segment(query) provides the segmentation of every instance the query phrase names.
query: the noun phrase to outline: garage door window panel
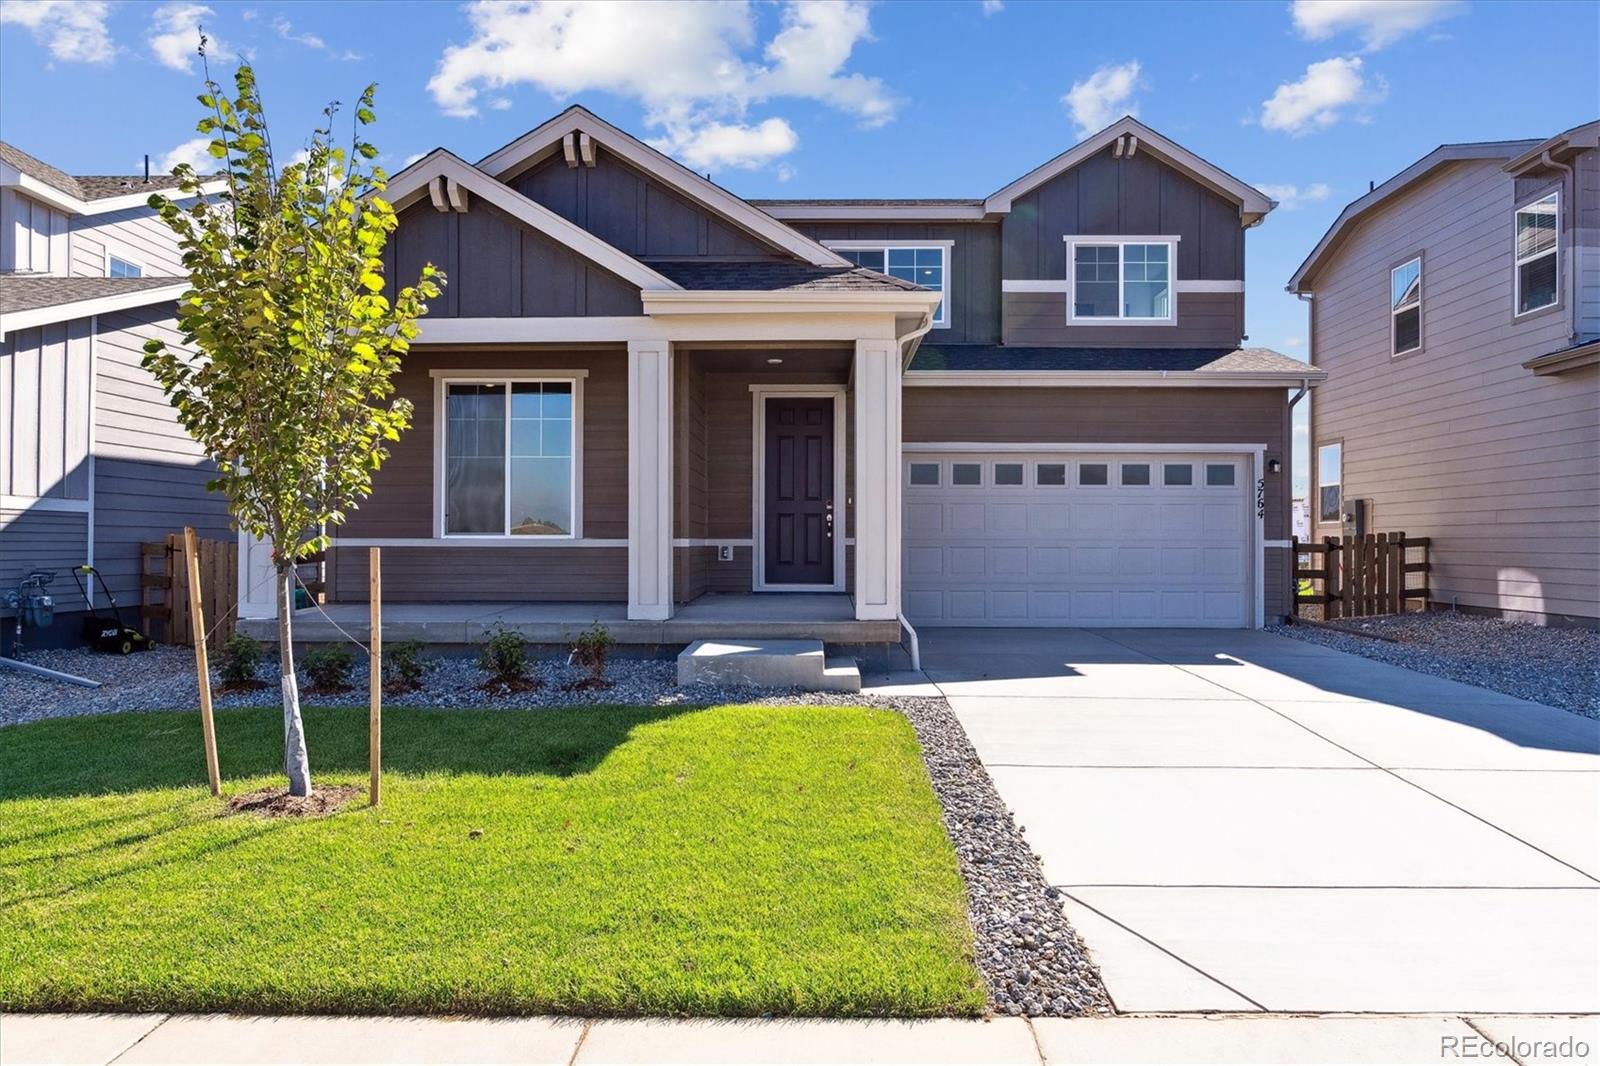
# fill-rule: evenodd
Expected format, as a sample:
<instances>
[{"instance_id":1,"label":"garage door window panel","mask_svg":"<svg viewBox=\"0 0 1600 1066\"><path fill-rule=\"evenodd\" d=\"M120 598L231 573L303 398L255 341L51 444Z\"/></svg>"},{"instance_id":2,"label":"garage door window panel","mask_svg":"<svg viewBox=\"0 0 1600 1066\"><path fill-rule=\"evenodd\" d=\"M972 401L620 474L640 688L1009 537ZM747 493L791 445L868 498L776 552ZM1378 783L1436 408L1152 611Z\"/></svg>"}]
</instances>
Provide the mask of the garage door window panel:
<instances>
[{"instance_id":1,"label":"garage door window panel","mask_svg":"<svg viewBox=\"0 0 1600 1066\"><path fill-rule=\"evenodd\" d=\"M1066 483L1066 475L1067 467L1065 463L1038 463L1035 470L1035 484L1040 487L1064 487Z\"/></svg>"},{"instance_id":2,"label":"garage door window panel","mask_svg":"<svg viewBox=\"0 0 1600 1066\"><path fill-rule=\"evenodd\" d=\"M952 486L969 487L980 487L983 483L982 473L983 463L964 463L959 462L951 464L951 482Z\"/></svg>"},{"instance_id":3,"label":"garage door window panel","mask_svg":"<svg viewBox=\"0 0 1600 1066\"><path fill-rule=\"evenodd\" d=\"M1193 485L1193 465L1188 463L1165 463L1163 467L1163 485L1170 487L1185 487Z\"/></svg>"},{"instance_id":4,"label":"garage door window panel","mask_svg":"<svg viewBox=\"0 0 1600 1066\"><path fill-rule=\"evenodd\" d=\"M1024 484L1024 463L997 463L994 467L994 485L1019 487Z\"/></svg>"},{"instance_id":5,"label":"garage door window panel","mask_svg":"<svg viewBox=\"0 0 1600 1066\"><path fill-rule=\"evenodd\" d=\"M909 465L909 485L920 487L937 487L941 482L941 467L939 463L924 463L914 462Z\"/></svg>"},{"instance_id":6,"label":"garage door window panel","mask_svg":"<svg viewBox=\"0 0 1600 1066\"><path fill-rule=\"evenodd\" d=\"M1103 487L1108 485L1108 463L1080 463L1078 469L1078 484L1083 487Z\"/></svg>"},{"instance_id":7,"label":"garage door window panel","mask_svg":"<svg viewBox=\"0 0 1600 1066\"><path fill-rule=\"evenodd\" d=\"M1207 487L1233 487L1236 482L1235 466L1231 463L1207 463L1205 470L1205 483Z\"/></svg>"},{"instance_id":8,"label":"garage door window panel","mask_svg":"<svg viewBox=\"0 0 1600 1066\"><path fill-rule=\"evenodd\" d=\"M1120 467L1120 484L1125 487L1147 487L1151 485L1151 468L1149 463L1123 463Z\"/></svg>"}]
</instances>

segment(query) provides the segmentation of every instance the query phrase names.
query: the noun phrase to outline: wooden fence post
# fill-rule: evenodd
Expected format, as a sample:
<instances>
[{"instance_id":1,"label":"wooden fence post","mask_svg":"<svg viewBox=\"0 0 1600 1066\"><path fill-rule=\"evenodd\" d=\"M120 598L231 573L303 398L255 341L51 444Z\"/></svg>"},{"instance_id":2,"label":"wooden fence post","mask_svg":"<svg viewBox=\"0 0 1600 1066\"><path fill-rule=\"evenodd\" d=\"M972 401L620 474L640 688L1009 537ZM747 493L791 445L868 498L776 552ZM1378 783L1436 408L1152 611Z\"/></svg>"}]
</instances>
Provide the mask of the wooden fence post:
<instances>
[{"instance_id":1,"label":"wooden fence post","mask_svg":"<svg viewBox=\"0 0 1600 1066\"><path fill-rule=\"evenodd\" d=\"M382 700L381 565L380 547L369 547L370 647L369 668L370 707L369 724L369 802L374 807L379 805L381 790L381 704Z\"/></svg>"},{"instance_id":2,"label":"wooden fence post","mask_svg":"<svg viewBox=\"0 0 1600 1066\"><path fill-rule=\"evenodd\" d=\"M220 775L213 719L210 681L199 573L199 564L195 530L191 527L184 527L184 540L190 624L193 631L205 760L211 794L220 797Z\"/></svg>"}]
</instances>

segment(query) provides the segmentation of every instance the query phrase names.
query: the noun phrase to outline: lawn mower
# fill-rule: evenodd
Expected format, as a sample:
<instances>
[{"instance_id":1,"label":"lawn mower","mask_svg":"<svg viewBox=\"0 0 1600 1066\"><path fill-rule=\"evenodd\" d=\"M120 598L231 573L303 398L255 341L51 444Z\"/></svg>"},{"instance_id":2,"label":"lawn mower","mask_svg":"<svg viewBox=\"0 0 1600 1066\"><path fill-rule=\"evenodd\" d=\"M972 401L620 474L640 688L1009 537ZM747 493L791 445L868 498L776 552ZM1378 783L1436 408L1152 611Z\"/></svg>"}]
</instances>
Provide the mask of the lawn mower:
<instances>
[{"instance_id":1,"label":"lawn mower","mask_svg":"<svg viewBox=\"0 0 1600 1066\"><path fill-rule=\"evenodd\" d=\"M120 608L101 574L93 566L86 564L73 569L73 577L88 606L88 612L82 621L81 638L86 644L103 653L127 655L135 651L146 651L154 648L157 643L140 631L123 623L120 614ZM100 613L90 595L89 582L97 582L110 608L109 618Z\"/></svg>"}]
</instances>

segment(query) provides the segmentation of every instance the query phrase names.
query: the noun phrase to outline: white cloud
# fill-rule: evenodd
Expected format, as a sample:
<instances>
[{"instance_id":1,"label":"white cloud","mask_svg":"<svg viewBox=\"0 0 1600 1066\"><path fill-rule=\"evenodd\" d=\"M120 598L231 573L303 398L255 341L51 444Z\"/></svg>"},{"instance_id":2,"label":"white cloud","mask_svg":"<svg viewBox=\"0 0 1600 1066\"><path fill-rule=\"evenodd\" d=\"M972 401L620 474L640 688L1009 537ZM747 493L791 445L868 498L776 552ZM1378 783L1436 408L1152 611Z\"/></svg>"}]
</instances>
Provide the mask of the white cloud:
<instances>
[{"instance_id":1,"label":"white cloud","mask_svg":"<svg viewBox=\"0 0 1600 1066\"><path fill-rule=\"evenodd\" d=\"M1332 58L1310 64L1300 80L1281 84L1263 105L1260 120L1264 128L1298 136L1335 125L1348 109L1381 101L1387 94L1387 86L1380 77L1368 82L1363 71L1363 60L1358 56Z\"/></svg>"},{"instance_id":2,"label":"white cloud","mask_svg":"<svg viewBox=\"0 0 1600 1066\"><path fill-rule=\"evenodd\" d=\"M201 174L214 172L218 169L219 161L212 158L207 152L212 138L203 136L188 140L176 146L161 157L155 169L166 175L181 163L189 163L196 172Z\"/></svg>"},{"instance_id":3,"label":"white cloud","mask_svg":"<svg viewBox=\"0 0 1600 1066\"><path fill-rule=\"evenodd\" d=\"M478 2L467 7L472 34L466 43L447 46L427 87L444 112L462 118L478 114L480 94L527 83L558 97L601 91L641 102L647 124L661 131L660 141L701 161L718 157L727 165L752 165L786 142L791 150L797 141L786 120L746 121L751 106L780 98L812 99L851 115L869 128L891 121L899 103L879 79L845 70L857 44L871 39L867 3L790 0L782 8L780 29L754 58L759 42L755 10L746 2L700 3L689 0L622 0L604 4L561 0L520 0L514 3Z\"/></svg>"},{"instance_id":4,"label":"white cloud","mask_svg":"<svg viewBox=\"0 0 1600 1066\"><path fill-rule=\"evenodd\" d=\"M408 154L403 160L402 165L402 169L411 165L424 157L428 153L420 152Z\"/></svg>"},{"instance_id":5,"label":"white cloud","mask_svg":"<svg viewBox=\"0 0 1600 1066\"><path fill-rule=\"evenodd\" d=\"M748 169L758 168L791 152L798 144L798 136L783 118L769 118L757 124L712 123L694 127L681 136L672 135L651 141L652 145L675 156L692 169L713 171L725 167Z\"/></svg>"},{"instance_id":6,"label":"white cloud","mask_svg":"<svg viewBox=\"0 0 1600 1066\"><path fill-rule=\"evenodd\" d=\"M1289 336L1284 339L1283 343L1285 347L1296 348L1304 346L1304 339L1299 336Z\"/></svg>"},{"instance_id":7,"label":"white cloud","mask_svg":"<svg viewBox=\"0 0 1600 1066\"><path fill-rule=\"evenodd\" d=\"M1359 33L1365 51L1376 51L1428 26L1463 13L1466 5L1460 0L1294 0L1291 6L1291 16L1298 34L1304 39L1318 41L1346 32Z\"/></svg>"},{"instance_id":8,"label":"white cloud","mask_svg":"<svg viewBox=\"0 0 1600 1066\"><path fill-rule=\"evenodd\" d=\"M1136 59L1122 64L1101 66L1083 81L1075 82L1061 100L1068 108L1081 136L1086 136L1103 128L1124 115L1138 115L1138 105L1133 95L1141 86L1140 79L1141 65Z\"/></svg>"},{"instance_id":9,"label":"white cloud","mask_svg":"<svg viewBox=\"0 0 1600 1066\"><path fill-rule=\"evenodd\" d=\"M991 16L999 13L1004 10L1004 5L1003 0L981 0L981 7L982 13L986 16Z\"/></svg>"},{"instance_id":10,"label":"white cloud","mask_svg":"<svg viewBox=\"0 0 1600 1066\"><path fill-rule=\"evenodd\" d=\"M306 47L318 51L326 52L342 60L350 61L364 58L361 54L351 51L336 53L319 35L309 32L295 32L292 23L282 15L273 17L272 27L280 38Z\"/></svg>"},{"instance_id":11,"label":"white cloud","mask_svg":"<svg viewBox=\"0 0 1600 1066\"><path fill-rule=\"evenodd\" d=\"M1316 182L1303 187L1293 184L1256 184L1256 188L1279 203L1281 210L1294 211L1310 203L1320 202L1328 199L1332 191L1330 186L1324 183Z\"/></svg>"},{"instance_id":12,"label":"white cloud","mask_svg":"<svg viewBox=\"0 0 1600 1066\"><path fill-rule=\"evenodd\" d=\"M162 5L153 12L147 42L155 59L163 65L175 70L187 73L192 72L203 21L214 14L211 8L200 4L177 2ZM232 49L212 32L207 32L207 54L214 59L231 59L234 54Z\"/></svg>"},{"instance_id":13,"label":"white cloud","mask_svg":"<svg viewBox=\"0 0 1600 1066\"><path fill-rule=\"evenodd\" d=\"M28 28L35 40L46 46L52 59L65 62L109 63L118 51L110 37L106 23L110 6L101 0L7 0L0 7L0 24L14 24Z\"/></svg>"},{"instance_id":14,"label":"white cloud","mask_svg":"<svg viewBox=\"0 0 1600 1066\"><path fill-rule=\"evenodd\" d=\"M488 102L490 109L499 111L510 110L513 106L513 101L505 96L491 98Z\"/></svg>"}]
</instances>

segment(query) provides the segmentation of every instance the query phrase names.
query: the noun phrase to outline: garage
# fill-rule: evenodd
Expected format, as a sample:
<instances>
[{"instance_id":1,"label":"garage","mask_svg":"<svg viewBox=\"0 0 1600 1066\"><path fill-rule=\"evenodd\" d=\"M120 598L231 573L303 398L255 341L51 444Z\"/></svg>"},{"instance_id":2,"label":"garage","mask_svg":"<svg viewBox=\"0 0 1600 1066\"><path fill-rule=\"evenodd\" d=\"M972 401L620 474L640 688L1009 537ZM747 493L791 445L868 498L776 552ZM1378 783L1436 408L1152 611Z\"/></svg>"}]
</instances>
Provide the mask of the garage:
<instances>
[{"instance_id":1,"label":"garage","mask_svg":"<svg viewBox=\"0 0 1600 1066\"><path fill-rule=\"evenodd\" d=\"M1033 452L908 452L904 455L903 602L908 619L917 626L1018 626L1243 627L1255 624L1255 518L1251 505L1252 455L1197 451Z\"/></svg>"}]
</instances>

